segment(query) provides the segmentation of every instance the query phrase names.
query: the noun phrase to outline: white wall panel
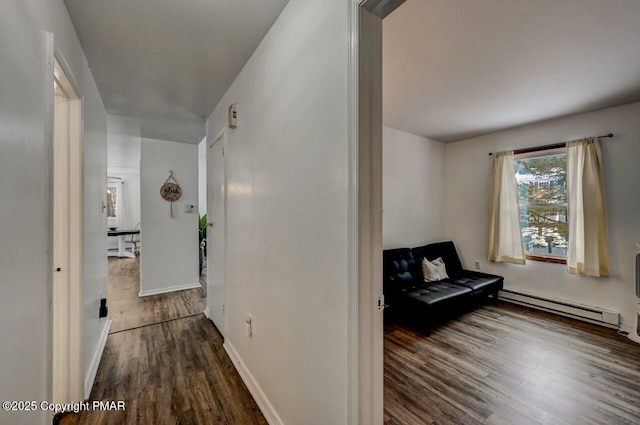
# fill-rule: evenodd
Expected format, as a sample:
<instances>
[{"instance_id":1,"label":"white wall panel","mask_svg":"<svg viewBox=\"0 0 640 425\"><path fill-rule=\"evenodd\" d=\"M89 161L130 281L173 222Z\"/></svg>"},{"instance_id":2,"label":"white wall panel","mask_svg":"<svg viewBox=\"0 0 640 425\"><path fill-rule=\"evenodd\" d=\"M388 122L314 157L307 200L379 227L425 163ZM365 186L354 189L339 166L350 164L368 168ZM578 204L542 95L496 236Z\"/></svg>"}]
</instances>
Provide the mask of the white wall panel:
<instances>
[{"instance_id":1,"label":"white wall panel","mask_svg":"<svg viewBox=\"0 0 640 425\"><path fill-rule=\"evenodd\" d=\"M383 243L385 249L404 247L413 247L444 240L445 236L445 214L446 193L445 176L446 148L444 143L387 127L383 127Z\"/></svg>"},{"instance_id":2,"label":"white wall panel","mask_svg":"<svg viewBox=\"0 0 640 425\"><path fill-rule=\"evenodd\" d=\"M85 329L84 361L86 370L98 347L98 339L107 321L98 319L98 294L106 291L107 263L104 255L106 238L105 216L101 207L105 195L104 184L106 177L106 113L65 7L61 0L10 0L3 2L0 17L0 109L0 179L3 183L3 201L0 210L0 274L2 320L0 324L0 338L3 342L0 351L0 400L50 400L51 313L50 306L51 267L49 245L51 212L48 201L50 180L49 167L49 139L45 134L47 91L47 73L45 31L54 33L56 41L84 95L84 189L85 193L84 216L84 281ZM8 412L0 410L0 422L4 425L50 423L50 414L46 412Z\"/></svg>"},{"instance_id":3,"label":"white wall panel","mask_svg":"<svg viewBox=\"0 0 640 425\"><path fill-rule=\"evenodd\" d=\"M347 295L348 153L347 134L348 2L344 0L291 0L258 48L209 118L207 124L207 136L210 141L227 125L227 111L230 104L239 103L238 129L227 131L227 171L228 175L227 216L227 328L226 343L233 346L242 362L284 424L337 425L347 423ZM245 335L245 317L248 312L254 316L254 335L250 338Z\"/></svg>"},{"instance_id":4,"label":"white wall panel","mask_svg":"<svg viewBox=\"0 0 640 425\"><path fill-rule=\"evenodd\" d=\"M140 283L141 295L181 289L199 284L198 268L199 256L198 213L197 207L198 191L198 145L149 139L142 139L141 152L140 186L141 190L141 230L142 248L140 256ZM170 203L161 197L160 188L168 177L171 169L182 190L182 197L173 204L173 217L170 216ZM194 205L193 212L187 214L184 210L185 203Z\"/></svg>"}]
</instances>

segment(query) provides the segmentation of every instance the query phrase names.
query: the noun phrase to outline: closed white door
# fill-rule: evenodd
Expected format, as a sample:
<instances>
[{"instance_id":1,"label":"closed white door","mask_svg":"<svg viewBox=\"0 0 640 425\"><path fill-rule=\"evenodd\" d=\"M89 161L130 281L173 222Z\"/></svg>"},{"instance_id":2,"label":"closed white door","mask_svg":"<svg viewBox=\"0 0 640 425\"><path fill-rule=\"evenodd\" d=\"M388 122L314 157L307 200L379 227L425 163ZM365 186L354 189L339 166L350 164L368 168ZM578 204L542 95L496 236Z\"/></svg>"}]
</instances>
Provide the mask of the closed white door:
<instances>
[{"instance_id":1,"label":"closed white door","mask_svg":"<svg viewBox=\"0 0 640 425\"><path fill-rule=\"evenodd\" d=\"M225 236L225 218L226 186L224 152L224 138L220 137L209 143L207 153L207 219L208 223L207 232L207 303L210 317L221 334L225 335L225 303L226 297L225 264L226 249Z\"/></svg>"}]
</instances>

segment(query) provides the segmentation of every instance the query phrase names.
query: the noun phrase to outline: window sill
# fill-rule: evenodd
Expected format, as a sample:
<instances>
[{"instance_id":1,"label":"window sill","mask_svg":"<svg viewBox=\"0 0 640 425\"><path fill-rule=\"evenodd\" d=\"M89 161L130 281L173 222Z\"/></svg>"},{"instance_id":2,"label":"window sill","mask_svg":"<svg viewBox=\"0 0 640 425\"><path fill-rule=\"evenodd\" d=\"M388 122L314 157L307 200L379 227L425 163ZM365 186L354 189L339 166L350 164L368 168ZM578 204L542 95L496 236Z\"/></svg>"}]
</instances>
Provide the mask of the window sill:
<instances>
[{"instance_id":1,"label":"window sill","mask_svg":"<svg viewBox=\"0 0 640 425\"><path fill-rule=\"evenodd\" d=\"M559 264L567 264L567 262L566 258L556 257L550 257L534 255L527 254L525 257L528 260L543 262Z\"/></svg>"}]
</instances>

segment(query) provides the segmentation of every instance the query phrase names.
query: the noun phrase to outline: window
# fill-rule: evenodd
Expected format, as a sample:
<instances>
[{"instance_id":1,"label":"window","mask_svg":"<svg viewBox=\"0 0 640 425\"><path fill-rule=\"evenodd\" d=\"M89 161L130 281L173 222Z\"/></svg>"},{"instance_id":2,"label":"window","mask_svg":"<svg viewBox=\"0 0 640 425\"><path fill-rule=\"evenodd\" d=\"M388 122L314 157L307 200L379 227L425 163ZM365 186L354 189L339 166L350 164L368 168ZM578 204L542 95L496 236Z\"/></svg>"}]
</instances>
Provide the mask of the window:
<instances>
[{"instance_id":1,"label":"window","mask_svg":"<svg viewBox=\"0 0 640 425\"><path fill-rule=\"evenodd\" d=\"M117 185L109 185L107 192L107 218L116 218L116 207L117 189Z\"/></svg>"},{"instance_id":2,"label":"window","mask_svg":"<svg viewBox=\"0 0 640 425\"><path fill-rule=\"evenodd\" d=\"M516 180L518 187L521 226L522 230L526 257L530 259L566 263L568 240L566 167L566 152L547 153L543 155L516 158L515 163Z\"/></svg>"},{"instance_id":3,"label":"window","mask_svg":"<svg viewBox=\"0 0 640 425\"><path fill-rule=\"evenodd\" d=\"M122 206L118 205L119 195L118 191L120 190L118 180L110 178L108 178L107 183L107 228L115 228L119 227L118 214L119 210Z\"/></svg>"}]
</instances>

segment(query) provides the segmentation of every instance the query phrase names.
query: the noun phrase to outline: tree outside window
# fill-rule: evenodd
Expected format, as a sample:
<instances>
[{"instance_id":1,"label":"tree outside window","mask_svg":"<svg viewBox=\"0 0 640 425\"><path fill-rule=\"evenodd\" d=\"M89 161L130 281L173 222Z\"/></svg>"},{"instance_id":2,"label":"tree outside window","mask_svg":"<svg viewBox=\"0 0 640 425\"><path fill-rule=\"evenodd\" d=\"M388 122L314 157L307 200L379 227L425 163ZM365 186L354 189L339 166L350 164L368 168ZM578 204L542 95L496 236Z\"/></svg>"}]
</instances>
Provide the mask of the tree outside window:
<instances>
[{"instance_id":1,"label":"tree outside window","mask_svg":"<svg viewBox=\"0 0 640 425\"><path fill-rule=\"evenodd\" d=\"M566 257L568 241L567 204L566 177L566 154L562 153L521 159L515 159L515 169L519 195L521 224L526 253L533 255Z\"/></svg>"}]
</instances>

